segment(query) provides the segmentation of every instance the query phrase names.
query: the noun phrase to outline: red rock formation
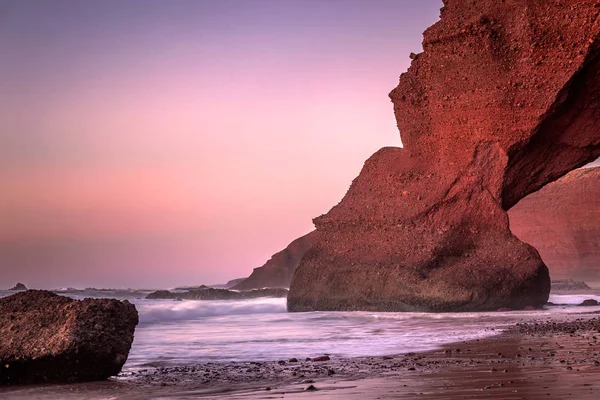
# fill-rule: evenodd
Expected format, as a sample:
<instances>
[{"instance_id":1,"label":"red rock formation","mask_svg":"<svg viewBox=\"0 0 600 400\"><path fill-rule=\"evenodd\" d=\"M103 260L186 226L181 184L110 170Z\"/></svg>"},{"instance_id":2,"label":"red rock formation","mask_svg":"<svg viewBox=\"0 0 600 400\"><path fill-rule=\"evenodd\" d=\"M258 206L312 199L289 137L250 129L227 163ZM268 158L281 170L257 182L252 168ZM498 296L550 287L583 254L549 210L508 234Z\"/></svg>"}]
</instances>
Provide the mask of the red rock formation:
<instances>
[{"instance_id":1,"label":"red rock formation","mask_svg":"<svg viewBox=\"0 0 600 400\"><path fill-rule=\"evenodd\" d=\"M316 234L314 231L297 239L292 242L283 250L274 255L262 266L254 269L251 276L231 288L237 290L243 290L258 289L267 287L276 288L288 288L290 284L293 274L303 256L314 243L316 238Z\"/></svg>"},{"instance_id":2,"label":"red rock formation","mask_svg":"<svg viewBox=\"0 0 600 400\"><path fill-rule=\"evenodd\" d=\"M521 240L534 246L539 252L553 279L565 279L600 280L600 167L575 170L526 197L509 210L510 230ZM316 238L313 232L296 240L286 249L278 253L263 267L256 268L253 276L251 289L273 286L289 287L293 273L303 255L310 249Z\"/></svg>"},{"instance_id":3,"label":"red rock formation","mask_svg":"<svg viewBox=\"0 0 600 400\"><path fill-rule=\"evenodd\" d=\"M288 298L289 311L323 310L440 311L494 310L503 307L514 309L544 304L551 286L548 271L536 250L512 235L506 211L524 197L571 170L591 162L600 155L600 94L600 56L599 25L600 3L595 0L561 1L482 0L478 1L445 1L440 21L424 32L423 53L415 57L410 68L390 95L405 148L385 148L372 155L342 201L328 213L315 219L318 239L295 271Z\"/></svg>"},{"instance_id":4,"label":"red rock formation","mask_svg":"<svg viewBox=\"0 0 600 400\"><path fill-rule=\"evenodd\" d=\"M47 291L29 290L0 299L0 384L47 382L63 382L101 380L119 373L126 360L133 341L134 331L138 321L138 315L134 305L128 302L111 299L87 299L80 301L57 295Z\"/></svg>"},{"instance_id":5,"label":"red rock formation","mask_svg":"<svg viewBox=\"0 0 600 400\"><path fill-rule=\"evenodd\" d=\"M574 279L588 281L600 281L600 167L576 170L523 199L509 211L511 230L519 239L534 246L540 253L543 260L549 269L552 279Z\"/></svg>"}]
</instances>

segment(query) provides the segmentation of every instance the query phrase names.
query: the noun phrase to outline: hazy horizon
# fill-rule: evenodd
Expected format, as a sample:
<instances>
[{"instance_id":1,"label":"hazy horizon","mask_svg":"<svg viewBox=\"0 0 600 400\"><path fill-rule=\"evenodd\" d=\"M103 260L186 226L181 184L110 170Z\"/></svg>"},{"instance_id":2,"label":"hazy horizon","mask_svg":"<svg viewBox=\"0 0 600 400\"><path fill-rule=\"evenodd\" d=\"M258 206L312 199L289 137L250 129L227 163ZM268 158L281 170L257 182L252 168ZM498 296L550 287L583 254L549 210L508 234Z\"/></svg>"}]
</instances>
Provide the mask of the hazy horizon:
<instances>
[{"instance_id":1,"label":"hazy horizon","mask_svg":"<svg viewBox=\"0 0 600 400\"><path fill-rule=\"evenodd\" d=\"M35 288L85 287L154 288L221 283L248 275L299 236L314 230L312 220L339 202L369 156L382 147L402 145L388 94L410 64L409 54L421 52L422 31L439 19L440 0L416 1L307 0L140 1L0 1L0 91L11 95L0 98L0 191L0 289L11 287L18 281Z\"/></svg>"},{"instance_id":2,"label":"hazy horizon","mask_svg":"<svg viewBox=\"0 0 600 400\"><path fill-rule=\"evenodd\" d=\"M388 95L410 63L409 53L421 51L422 31L438 19L441 0L420 1L299 1L90 1L52 1L0 1L0 91L11 94L0 99L0 248L0 288L11 287L18 281L35 288L78 287L159 287L220 283L247 275L296 238L312 230L312 218L326 212L340 200L367 158L381 147L402 145Z\"/></svg>"}]
</instances>

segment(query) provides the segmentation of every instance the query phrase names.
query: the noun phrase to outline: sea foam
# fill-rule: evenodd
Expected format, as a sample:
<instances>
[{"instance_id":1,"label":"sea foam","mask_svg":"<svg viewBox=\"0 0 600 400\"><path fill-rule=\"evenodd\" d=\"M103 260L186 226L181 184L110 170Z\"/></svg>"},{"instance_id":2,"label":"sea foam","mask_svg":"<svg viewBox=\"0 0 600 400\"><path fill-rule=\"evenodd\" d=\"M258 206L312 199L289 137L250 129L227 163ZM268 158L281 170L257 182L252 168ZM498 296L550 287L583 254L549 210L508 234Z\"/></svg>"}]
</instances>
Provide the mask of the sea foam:
<instances>
[{"instance_id":1,"label":"sea foam","mask_svg":"<svg viewBox=\"0 0 600 400\"><path fill-rule=\"evenodd\" d=\"M576 305L581 303L587 299L592 299L596 300L600 302L600 295L588 294L553 294L551 293L548 301L558 305L563 304Z\"/></svg>"},{"instance_id":2,"label":"sea foam","mask_svg":"<svg viewBox=\"0 0 600 400\"><path fill-rule=\"evenodd\" d=\"M218 301L206 301L186 300L182 301L164 300L140 300L134 301L139 312L141 323L154 323L174 321L196 320L200 318L229 315L240 315L274 313L286 313L286 298L260 298L241 301L224 300Z\"/></svg>"}]
</instances>

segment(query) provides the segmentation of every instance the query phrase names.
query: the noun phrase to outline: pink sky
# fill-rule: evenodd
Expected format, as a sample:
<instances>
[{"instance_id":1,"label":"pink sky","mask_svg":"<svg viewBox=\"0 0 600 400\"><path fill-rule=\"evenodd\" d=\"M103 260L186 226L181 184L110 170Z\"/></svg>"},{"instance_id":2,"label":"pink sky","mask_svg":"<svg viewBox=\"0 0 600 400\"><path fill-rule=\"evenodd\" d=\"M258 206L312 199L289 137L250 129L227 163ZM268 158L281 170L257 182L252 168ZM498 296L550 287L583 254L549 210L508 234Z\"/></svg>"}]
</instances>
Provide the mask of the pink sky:
<instances>
[{"instance_id":1,"label":"pink sky","mask_svg":"<svg viewBox=\"0 0 600 400\"><path fill-rule=\"evenodd\" d=\"M313 229L311 219L327 211L340 200L367 158L382 146L401 144L387 93L396 85L400 73L409 66L409 52L419 52L423 30L437 19L441 1L278 1L82 2L65 0L55 2L21 1L0 9L0 92L11 94L0 97L0 288L22 281L32 287L94 286L99 287L161 287L222 282L247 275L291 241Z\"/></svg>"}]
</instances>

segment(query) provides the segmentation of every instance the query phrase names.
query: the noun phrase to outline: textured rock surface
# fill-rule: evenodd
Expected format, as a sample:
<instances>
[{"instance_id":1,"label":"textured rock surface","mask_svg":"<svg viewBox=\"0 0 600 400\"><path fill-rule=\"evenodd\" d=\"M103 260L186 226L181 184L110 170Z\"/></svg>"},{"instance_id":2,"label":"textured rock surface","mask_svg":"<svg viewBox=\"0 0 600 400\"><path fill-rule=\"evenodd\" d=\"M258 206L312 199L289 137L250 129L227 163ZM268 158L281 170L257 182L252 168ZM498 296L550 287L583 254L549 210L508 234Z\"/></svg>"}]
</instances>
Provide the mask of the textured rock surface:
<instances>
[{"instance_id":1,"label":"textured rock surface","mask_svg":"<svg viewBox=\"0 0 600 400\"><path fill-rule=\"evenodd\" d=\"M504 307L514 309L545 304L551 286L548 271L536 250L512 235L506 211L524 197L571 170L594 161L600 154L599 5L596 0L567 1L453 1L446 1L439 21L424 32L423 53L415 56L407 73L401 76L398 87L390 93L404 148L384 148L371 156L341 202L328 213L315 219L318 238L295 271L288 297L288 311L320 310L445 311L495 310Z\"/></svg>"},{"instance_id":2,"label":"textured rock surface","mask_svg":"<svg viewBox=\"0 0 600 400\"><path fill-rule=\"evenodd\" d=\"M111 299L87 299L80 301L57 295L48 291L31 290L0 298L0 384L23 383L85 381L105 379L119 373L126 360L133 341L135 327L138 322L138 315L134 305L128 302Z\"/></svg>"},{"instance_id":3,"label":"textured rock surface","mask_svg":"<svg viewBox=\"0 0 600 400\"><path fill-rule=\"evenodd\" d=\"M536 248L550 271L551 279L565 279L569 278L587 281L600 281L600 167L576 170L523 199L509 211L511 230L518 238Z\"/></svg>"},{"instance_id":4,"label":"textured rock surface","mask_svg":"<svg viewBox=\"0 0 600 400\"><path fill-rule=\"evenodd\" d=\"M540 191L530 194L509 210L510 226L512 232L521 240L535 247L550 271L553 291L556 285L562 290L567 290L565 285L567 281L554 281L572 278L596 281L600 281L600 167L573 170L558 180L543 187ZM249 288L278 287L289 287L295 269L303 256L314 245L316 233L312 232L292 242L285 250L276 254L262 267L255 269L251 279L240 287ZM590 289L586 286L571 285L571 290ZM240 283L244 278L230 282Z\"/></svg>"},{"instance_id":5,"label":"textured rock surface","mask_svg":"<svg viewBox=\"0 0 600 400\"><path fill-rule=\"evenodd\" d=\"M261 267L255 268L249 277L231 288L238 290L243 290L256 289L268 287L278 288L289 288L293 274L303 256L314 243L316 238L316 234L314 231L297 239L292 242L283 250L274 255Z\"/></svg>"}]
</instances>

